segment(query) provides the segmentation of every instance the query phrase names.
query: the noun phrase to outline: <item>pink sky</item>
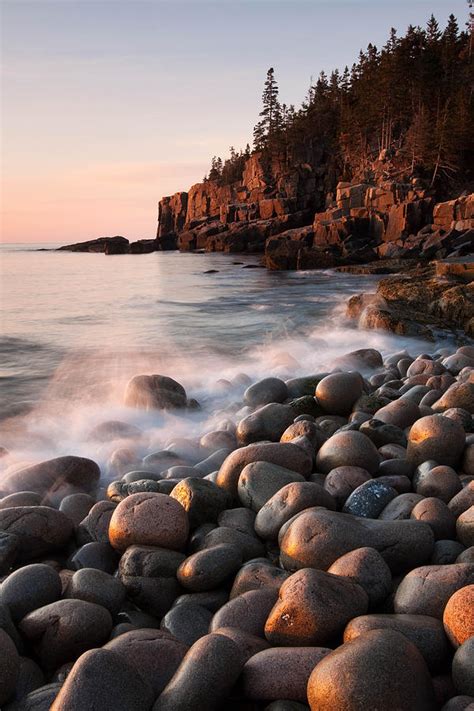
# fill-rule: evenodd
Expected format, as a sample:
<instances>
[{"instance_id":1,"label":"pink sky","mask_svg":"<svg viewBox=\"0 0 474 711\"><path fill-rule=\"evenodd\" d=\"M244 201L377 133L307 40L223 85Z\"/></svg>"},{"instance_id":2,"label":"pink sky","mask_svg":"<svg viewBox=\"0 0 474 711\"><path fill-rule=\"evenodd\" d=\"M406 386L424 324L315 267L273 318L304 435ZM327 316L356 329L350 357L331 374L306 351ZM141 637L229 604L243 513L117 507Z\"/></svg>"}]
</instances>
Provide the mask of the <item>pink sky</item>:
<instances>
[{"instance_id":1,"label":"pink sky","mask_svg":"<svg viewBox=\"0 0 474 711\"><path fill-rule=\"evenodd\" d=\"M461 26L467 18L467 4L462 0L271 0L0 0L2 39L1 112L1 176L2 242L73 242L117 233L133 239L155 236L158 199L200 181L215 154L226 158L230 144L241 149L250 140L260 107L262 88L268 66L275 67L282 102L300 104L317 73L352 63L369 41L383 46L392 25L403 34L408 24L424 24L433 11L443 26L450 12L456 13Z\"/></svg>"}]
</instances>

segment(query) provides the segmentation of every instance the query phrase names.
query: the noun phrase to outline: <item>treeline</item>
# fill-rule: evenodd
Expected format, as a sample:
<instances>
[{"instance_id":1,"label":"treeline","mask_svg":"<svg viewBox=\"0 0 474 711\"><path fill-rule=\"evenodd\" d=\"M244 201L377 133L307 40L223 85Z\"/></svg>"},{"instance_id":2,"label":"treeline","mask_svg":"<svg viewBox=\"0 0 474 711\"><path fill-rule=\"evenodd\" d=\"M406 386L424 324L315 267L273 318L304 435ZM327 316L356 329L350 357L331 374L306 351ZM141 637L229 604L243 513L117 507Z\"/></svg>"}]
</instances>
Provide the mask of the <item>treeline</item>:
<instances>
[{"instance_id":1,"label":"treeline","mask_svg":"<svg viewBox=\"0 0 474 711\"><path fill-rule=\"evenodd\" d=\"M322 71L299 109L280 103L278 87L273 68L268 70L262 100L263 105L258 122L254 129L254 151L263 151L270 160L277 156L289 166L298 161L314 162L324 152L342 178L349 179L354 176L370 178L370 165L382 151L395 156L400 174L418 175L434 186L444 189L447 184L464 181L472 168L474 157L474 60L474 43L471 31L461 31L455 17L450 15L445 29L441 30L436 19L432 15L425 28L409 26L405 35L401 38L393 28L385 45L380 49L370 43L365 52L361 51L357 62L340 72L336 69L328 76ZM241 178L243 166L251 151L247 145L246 152L231 150L231 156L223 162L215 157L208 177L226 185Z\"/></svg>"}]
</instances>

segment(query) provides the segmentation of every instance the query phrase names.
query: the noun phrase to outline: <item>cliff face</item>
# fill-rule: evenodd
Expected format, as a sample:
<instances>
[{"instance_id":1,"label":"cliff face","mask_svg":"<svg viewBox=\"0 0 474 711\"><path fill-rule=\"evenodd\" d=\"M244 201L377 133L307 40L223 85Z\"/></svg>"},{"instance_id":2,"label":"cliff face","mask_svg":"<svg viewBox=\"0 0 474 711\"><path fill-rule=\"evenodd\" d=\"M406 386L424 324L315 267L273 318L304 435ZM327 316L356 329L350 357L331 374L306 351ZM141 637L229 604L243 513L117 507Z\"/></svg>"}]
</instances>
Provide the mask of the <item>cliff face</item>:
<instances>
[{"instance_id":1,"label":"cliff face","mask_svg":"<svg viewBox=\"0 0 474 711\"><path fill-rule=\"evenodd\" d=\"M335 174L330 162L320 157L319 165L300 162L288 167L285 162L277 158L270 161L260 153L253 154L246 162L241 181L228 185L221 185L216 181L208 181L192 186L188 193L181 192L160 201L157 239L158 249L199 250L233 252L265 252L266 265L271 269L305 269L371 261L378 259L412 257L439 258L464 255L472 251L474 231L474 195L466 196L443 203L436 203L432 191L418 178L412 178L406 171L401 178L397 158L385 151L369 167L366 181L356 178L351 182L335 182Z\"/></svg>"}]
</instances>

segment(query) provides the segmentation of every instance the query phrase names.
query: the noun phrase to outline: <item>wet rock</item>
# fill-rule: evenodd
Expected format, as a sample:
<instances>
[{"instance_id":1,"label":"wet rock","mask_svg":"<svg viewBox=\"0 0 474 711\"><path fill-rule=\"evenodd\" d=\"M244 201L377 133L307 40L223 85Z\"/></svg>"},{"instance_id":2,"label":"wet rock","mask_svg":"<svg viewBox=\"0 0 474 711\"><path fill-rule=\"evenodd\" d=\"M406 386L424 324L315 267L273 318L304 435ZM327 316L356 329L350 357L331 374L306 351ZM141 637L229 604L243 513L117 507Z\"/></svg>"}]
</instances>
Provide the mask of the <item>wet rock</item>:
<instances>
[{"instance_id":1,"label":"wet rock","mask_svg":"<svg viewBox=\"0 0 474 711\"><path fill-rule=\"evenodd\" d=\"M114 709L114 711L132 711L138 708L145 710L150 709L153 702L153 693L151 688L135 670L117 653L108 649L92 649L84 654L79 658L68 676L57 697L51 707L51 711L82 711L86 708Z\"/></svg>"},{"instance_id":2,"label":"wet rock","mask_svg":"<svg viewBox=\"0 0 474 711\"><path fill-rule=\"evenodd\" d=\"M212 482L202 479L189 477L184 479L174 487L169 497L179 502L188 515L189 524L191 529L194 529L203 523L217 521L219 514L226 509L230 502L228 494Z\"/></svg>"},{"instance_id":3,"label":"wet rock","mask_svg":"<svg viewBox=\"0 0 474 711\"><path fill-rule=\"evenodd\" d=\"M0 576L8 573L16 560L20 546L20 542L18 536L0 530Z\"/></svg>"},{"instance_id":4,"label":"wet rock","mask_svg":"<svg viewBox=\"0 0 474 711\"><path fill-rule=\"evenodd\" d=\"M176 578L176 572L179 566L185 558L184 554L165 549L147 546L130 546L121 557L119 567L119 577L127 591L127 595L140 609L161 618L170 608L175 600L183 591Z\"/></svg>"},{"instance_id":5,"label":"wet rock","mask_svg":"<svg viewBox=\"0 0 474 711\"><path fill-rule=\"evenodd\" d=\"M268 587L278 590L283 582L289 577L289 573L276 566L272 565L267 558L258 559L252 560L242 566L235 577L230 594L230 600L246 592L263 588Z\"/></svg>"},{"instance_id":6,"label":"wet rock","mask_svg":"<svg viewBox=\"0 0 474 711\"><path fill-rule=\"evenodd\" d=\"M367 470L363 468L349 465L333 468L327 475L323 484L324 489L331 495L336 502L338 508L342 508L345 502L352 492L365 482L371 479L371 476Z\"/></svg>"},{"instance_id":7,"label":"wet rock","mask_svg":"<svg viewBox=\"0 0 474 711\"><path fill-rule=\"evenodd\" d=\"M197 593L189 593L178 596L173 604L173 607L183 604L193 603L205 608L214 613L224 605L229 600L229 594L227 590L223 588L215 590Z\"/></svg>"},{"instance_id":8,"label":"wet rock","mask_svg":"<svg viewBox=\"0 0 474 711\"><path fill-rule=\"evenodd\" d=\"M363 390L363 382L359 373L353 372L343 372L328 375L317 384L315 394L318 402L324 410L330 414L337 415L348 415L351 411L354 404L362 394Z\"/></svg>"},{"instance_id":9,"label":"wet rock","mask_svg":"<svg viewBox=\"0 0 474 711\"><path fill-rule=\"evenodd\" d=\"M438 498L432 497L428 497L417 503L412 510L410 518L428 523L432 529L436 540L448 539L455 538L456 532L456 519L446 504Z\"/></svg>"},{"instance_id":10,"label":"wet rock","mask_svg":"<svg viewBox=\"0 0 474 711\"><path fill-rule=\"evenodd\" d=\"M459 589L474 582L474 565L457 563L452 565L430 566L424 566L411 570L402 580L396 591L394 599L394 611L399 614L412 614L429 615L442 620L444 609L450 597Z\"/></svg>"},{"instance_id":11,"label":"wet rock","mask_svg":"<svg viewBox=\"0 0 474 711\"><path fill-rule=\"evenodd\" d=\"M299 437L305 436L311 443L315 451L317 451L327 438L315 422L308 420L299 420L290 425L282 434L280 440L282 442L290 442Z\"/></svg>"},{"instance_id":12,"label":"wet rock","mask_svg":"<svg viewBox=\"0 0 474 711\"><path fill-rule=\"evenodd\" d=\"M229 638L237 645L244 663L256 654L270 647L265 640L261 638L233 627L223 627L215 630L215 634L219 634Z\"/></svg>"},{"instance_id":13,"label":"wet rock","mask_svg":"<svg viewBox=\"0 0 474 711\"><path fill-rule=\"evenodd\" d=\"M471 637L462 644L457 650L454 656L452 666L452 672L453 682L457 692L461 694L469 695L470 697L474 697L474 637ZM474 703L471 698L470 704ZM470 708L469 705L463 708Z\"/></svg>"},{"instance_id":14,"label":"wet rock","mask_svg":"<svg viewBox=\"0 0 474 711\"><path fill-rule=\"evenodd\" d=\"M115 572L119 560L119 556L115 550L108 543L94 542L90 542L79 548L70 559L70 567L74 570L78 570L82 568L94 568L111 574Z\"/></svg>"},{"instance_id":15,"label":"wet rock","mask_svg":"<svg viewBox=\"0 0 474 711\"><path fill-rule=\"evenodd\" d=\"M261 407L254 412L243 418L238 424L236 433L238 442L243 445L247 445L256 442L265 440L278 442L286 429L292 424L294 417L293 409L288 405L271 402Z\"/></svg>"},{"instance_id":16,"label":"wet rock","mask_svg":"<svg viewBox=\"0 0 474 711\"><path fill-rule=\"evenodd\" d=\"M148 410L160 410L177 409L186 407L187 401L186 391L178 382L166 376L158 375L137 375L130 380L126 387L124 399L125 405L139 409Z\"/></svg>"},{"instance_id":17,"label":"wet rock","mask_svg":"<svg viewBox=\"0 0 474 711\"><path fill-rule=\"evenodd\" d=\"M407 447L407 439L403 430L399 427L385 423L379 420L373 418L362 423L359 429L359 431L369 437L377 448L391 443L398 444L404 447Z\"/></svg>"},{"instance_id":18,"label":"wet rock","mask_svg":"<svg viewBox=\"0 0 474 711\"><path fill-rule=\"evenodd\" d=\"M257 512L266 504L270 498L286 485L295 482L304 482L304 477L293 471L284 468L275 464L264 462L255 462L245 466L240 475L238 482L238 495L240 500L243 505Z\"/></svg>"},{"instance_id":19,"label":"wet rock","mask_svg":"<svg viewBox=\"0 0 474 711\"><path fill-rule=\"evenodd\" d=\"M13 696L20 668L20 659L15 645L7 633L2 629L0 629L0 704L4 704Z\"/></svg>"},{"instance_id":20,"label":"wet rock","mask_svg":"<svg viewBox=\"0 0 474 711\"><path fill-rule=\"evenodd\" d=\"M449 502L448 506L455 516L458 517L470 508L474 503L474 482L471 481L457 494Z\"/></svg>"},{"instance_id":21,"label":"wet rock","mask_svg":"<svg viewBox=\"0 0 474 711\"><path fill-rule=\"evenodd\" d=\"M166 631L174 637L185 644L189 647L199 639L207 634L213 614L207 609L194 603L183 603L172 608L166 613L161 622L160 626L162 630Z\"/></svg>"},{"instance_id":22,"label":"wet rock","mask_svg":"<svg viewBox=\"0 0 474 711\"><path fill-rule=\"evenodd\" d=\"M409 427L420 417L420 413L418 405L410 400L397 399L387 404L375 412L374 418L387 424L403 429Z\"/></svg>"},{"instance_id":23,"label":"wet rock","mask_svg":"<svg viewBox=\"0 0 474 711\"><path fill-rule=\"evenodd\" d=\"M343 466L349 466L360 467L366 470L371 474L375 474L378 468L380 460L379 453L369 438L359 432L349 432L338 433L329 438L322 446L317 454L316 463L317 470L327 474L333 469Z\"/></svg>"},{"instance_id":24,"label":"wet rock","mask_svg":"<svg viewBox=\"0 0 474 711\"><path fill-rule=\"evenodd\" d=\"M170 681L178 668L188 650L188 646L165 631L153 629L137 629L125 633L107 643L103 648L117 654L151 687L156 698Z\"/></svg>"},{"instance_id":25,"label":"wet rock","mask_svg":"<svg viewBox=\"0 0 474 711\"><path fill-rule=\"evenodd\" d=\"M70 518L74 525L76 526L81 523L95 504L95 499L90 495L83 493L77 493L75 494L71 494L63 498L59 507L60 511Z\"/></svg>"},{"instance_id":26,"label":"wet rock","mask_svg":"<svg viewBox=\"0 0 474 711\"><path fill-rule=\"evenodd\" d=\"M263 545L258 538L242 533L236 529L220 526L210 531L205 537L200 549L209 548L222 544L226 544L234 547L239 551L244 562L253 558L257 558L265 554L265 550Z\"/></svg>"},{"instance_id":27,"label":"wet rock","mask_svg":"<svg viewBox=\"0 0 474 711\"><path fill-rule=\"evenodd\" d=\"M229 579L239 568L242 558L240 550L231 545L221 544L200 551L185 559L180 565L177 571L177 580L187 589L196 592L208 591L218 587Z\"/></svg>"},{"instance_id":28,"label":"wet rock","mask_svg":"<svg viewBox=\"0 0 474 711\"><path fill-rule=\"evenodd\" d=\"M434 460L439 464L455 467L459 464L465 444L465 435L463 427L455 421L440 415L432 415L419 419L411 428L408 439L407 457L415 466L427 460Z\"/></svg>"},{"instance_id":29,"label":"wet rock","mask_svg":"<svg viewBox=\"0 0 474 711\"><path fill-rule=\"evenodd\" d=\"M437 540L435 544L432 557L430 561L430 565L442 565L451 564L457 562L470 562L468 561L457 560L465 549L459 542L452 540Z\"/></svg>"},{"instance_id":30,"label":"wet rock","mask_svg":"<svg viewBox=\"0 0 474 711\"><path fill-rule=\"evenodd\" d=\"M93 541L109 544L109 527L112 515L117 505L110 501L100 501L92 507L87 515L80 524L76 533L76 537L79 543L85 543Z\"/></svg>"},{"instance_id":31,"label":"wet rock","mask_svg":"<svg viewBox=\"0 0 474 711\"><path fill-rule=\"evenodd\" d=\"M306 567L326 570L342 555L361 547L372 547L379 551L393 573L408 569L430 560L433 551L434 537L430 527L425 523L417 521L386 521L356 518L348 514L333 512L320 508L302 512L289 523L280 543L281 552L280 557L284 569L293 570Z\"/></svg>"},{"instance_id":32,"label":"wet rock","mask_svg":"<svg viewBox=\"0 0 474 711\"><path fill-rule=\"evenodd\" d=\"M331 650L323 647L294 647L292 648L274 648L262 651L251 657L244 666L241 677L242 690L245 698L250 699L271 701L284 698L290 700L305 702L307 698L306 689L309 677L314 668Z\"/></svg>"},{"instance_id":33,"label":"wet rock","mask_svg":"<svg viewBox=\"0 0 474 711\"><path fill-rule=\"evenodd\" d=\"M1 498L0 503L0 509L22 506L34 506L41 505L43 497L38 493L26 491L20 491Z\"/></svg>"},{"instance_id":34,"label":"wet rock","mask_svg":"<svg viewBox=\"0 0 474 711\"><path fill-rule=\"evenodd\" d=\"M343 511L355 516L374 519L378 517L387 504L397 496L397 491L391 487L376 479L367 481L362 484L352 492L344 504Z\"/></svg>"},{"instance_id":35,"label":"wet rock","mask_svg":"<svg viewBox=\"0 0 474 711\"><path fill-rule=\"evenodd\" d=\"M242 670L243 662L238 646L230 639L222 635L210 634L197 641L188 652L176 673L157 700L153 707L153 711L194 711L198 709L205 709L209 711L217 711L220 705L227 697Z\"/></svg>"},{"instance_id":36,"label":"wet rock","mask_svg":"<svg viewBox=\"0 0 474 711\"><path fill-rule=\"evenodd\" d=\"M473 505L459 516L456 523L456 529L457 537L464 546L469 547L474 545L474 505Z\"/></svg>"},{"instance_id":37,"label":"wet rock","mask_svg":"<svg viewBox=\"0 0 474 711\"><path fill-rule=\"evenodd\" d=\"M428 615L396 614L372 614L353 618L346 627L344 633L344 642L349 642L374 629L391 629L401 633L418 648L431 672L435 672L441 668L447 657L449 651L446 637L442 623L438 620Z\"/></svg>"},{"instance_id":38,"label":"wet rock","mask_svg":"<svg viewBox=\"0 0 474 711\"><path fill-rule=\"evenodd\" d=\"M131 545L147 545L179 550L184 546L189 532L188 514L178 501L166 495L157 493L142 493L129 496L117 506L112 515L109 528L109 539L112 546L118 550L124 550Z\"/></svg>"},{"instance_id":39,"label":"wet rock","mask_svg":"<svg viewBox=\"0 0 474 711\"><path fill-rule=\"evenodd\" d=\"M93 647L100 646L108 639L112 628L112 619L109 612L101 606L80 600L59 600L29 613L22 620L19 626L20 631L33 646L41 662L42 667L48 670L53 670L65 662L75 660L85 651Z\"/></svg>"},{"instance_id":40,"label":"wet rock","mask_svg":"<svg viewBox=\"0 0 474 711\"><path fill-rule=\"evenodd\" d=\"M256 516L255 512L243 507L233 508L235 509L227 509L220 513L218 517L218 526L233 528L248 535L255 535L254 525L255 525Z\"/></svg>"},{"instance_id":41,"label":"wet rock","mask_svg":"<svg viewBox=\"0 0 474 711\"><path fill-rule=\"evenodd\" d=\"M417 648L401 634L393 630L373 630L348 643L344 644L328 655L316 666L310 677L308 684L308 699L312 711L334 711L334 709L349 709L353 711L362 711L366 709L414 709L430 711L435 707L434 692L430 676L423 658Z\"/></svg>"},{"instance_id":42,"label":"wet rock","mask_svg":"<svg viewBox=\"0 0 474 711\"><path fill-rule=\"evenodd\" d=\"M251 590L236 597L228 602L214 615L209 628L209 632L214 632L221 627L233 627L256 636L264 637L265 624L270 613L278 597L278 590L272 587L264 587L256 590Z\"/></svg>"},{"instance_id":43,"label":"wet rock","mask_svg":"<svg viewBox=\"0 0 474 711\"><path fill-rule=\"evenodd\" d=\"M83 600L100 605L108 610L113 617L120 611L126 595L126 590L120 580L105 572L91 568L83 568L75 573L72 577L67 589L67 598Z\"/></svg>"},{"instance_id":44,"label":"wet rock","mask_svg":"<svg viewBox=\"0 0 474 711\"><path fill-rule=\"evenodd\" d=\"M248 387L244 394L244 402L252 407L256 407L270 403L283 403L288 397L288 389L284 381L278 378L270 377L262 380Z\"/></svg>"},{"instance_id":45,"label":"wet rock","mask_svg":"<svg viewBox=\"0 0 474 711\"><path fill-rule=\"evenodd\" d=\"M294 442L277 443L262 443L250 445L236 450L227 457L219 470L216 481L217 485L227 491L235 498L237 497L237 486L240 475L244 467L248 464L259 461L268 462L292 470L303 476L311 474L313 462L311 456Z\"/></svg>"},{"instance_id":46,"label":"wet rock","mask_svg":"<svg viewBox=\"0 0 474 711\"><path fill-rule=\"evenodd\" d=\"M447 503L463 488L458 475L453 468L446 466L435 466L431 470L425 471L414 479L414 483L416 492L426 497L435 497Z\"/></svg>"},{"instance_id":47,"label":"wet rock","mask_svg":"<svg viewBox=\"0 0 474 711\"><path fill-rule=\"evenodd\" d=\"M278 600L269 615L265 625L265 637L274 646L294 647L323 645L344 628L348 621L354 617L366 613L368 605L368 596L362 588L351 580L317 570L303 569L290 576L281 586Z\"/></svg>"},{"instance_id":48,"label":"wet rock","mask_svg":"<svg viewBox=\"0 0 474 711\"><path fill-rule=\"evenodd\" d=\"M62 589L60 576L51 566L42 564L30 564L18 569L9 575L0 587L0 603L8 607L13 620L16 622L22 619L25 615L34 610L54 602L60 598Z\"/></svg>"},{"instance_id":49,"label":"wet rock","mask_svg":"<svg viewBox=\"0 0 474 711\"><path fill-rule=\"evenodd\" d=\"M87 458L72 456L63 456L36 464L13 472L2 480L2 489L9 492L28 491L35 492L43 497L42 503L58 504L66 495L77 492L94 493L100 476L100 469L95 462Z\"/></svg>"},{"instance_id":50,"label":"wet rock","mask_svg":"<svg viewBox=\"0 0 474 711\"><path fill-rule=\"evenodd\" d=\"M439 399L434 403L432 407L435 412L443 412L448 409L453 408L461 408L474 415L474 383L469 381L465 382L454 382Z\"/></svg>"},{"instance_id":51,"label":"wet rock","mask_svg":"<svg viewBox=\"0 0 474 711\"><path fill-rule=\"evenodd\" d=\"M17 507L0 510L0 530L6 533L15 535L18 539L18 557L20 561L25 562L58 550L64 547L70 539L73 529L71 521L61 512L45 506L35 506L33 507Z\"/></svg>"},{"instance_id":52,"label":"wet rock","mask_svg":"<svg viewBox=\"0 0 474 711\"><path fill-rule=\"evenodd\" d=\"M366 547L362 547L350 552L337 559L328 569L328 573L349 578L363 588L368 595L370 607L375 607L386 599L391 592L392 580L390 569L378 551L372 548Z\"/></svg>"},{"instance_id":53,"label":"wet rock","mask_svg":"<svg viewBox=\"0 0 474 711\"><path fill-rule=\"evenodd\" d=\"M457 590L448 600L443 615L443 622L446 633L452 645L456 648L474 636L474 584L469 584Z\"/></svg>"},{"instance_id":54,"label":"wet rock","mask_svg":"<svg viewBox=\"0 0 474 711\"><path fill-rule=\"evenodd\" d=\"M318 484L311 482L292 482L279 489L260 509L255 520L255 531L262 538L266 540L277 540L280 527L296 514L305 509L315 506L322 506L334 511L336 507L335 501L331 494Z\"/></svg>"}]
</instances>

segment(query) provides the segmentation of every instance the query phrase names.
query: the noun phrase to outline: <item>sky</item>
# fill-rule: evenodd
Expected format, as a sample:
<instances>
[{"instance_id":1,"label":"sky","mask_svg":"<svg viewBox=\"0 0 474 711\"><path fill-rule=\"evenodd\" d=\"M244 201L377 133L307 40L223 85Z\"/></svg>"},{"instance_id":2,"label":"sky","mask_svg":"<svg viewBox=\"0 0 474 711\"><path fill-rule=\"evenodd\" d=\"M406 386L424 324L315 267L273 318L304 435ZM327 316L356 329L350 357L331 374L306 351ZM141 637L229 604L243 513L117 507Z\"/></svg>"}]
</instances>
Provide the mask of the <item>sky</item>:
<instances>
[{"instance_id":1,"label":"sky","mask_svg":"<svg viewBox=\"0 0 474 711\"><path fill-rule=\"evenodd\" d=\"M213 155L227 156L229 147L243 148L250 141L260 108L266 69L274 67L282 102L301 104L313 76L352 64L369 42L382 46L392 25L402 34L410 23L424 25L432 11L443 26L452 11L463 26L469 9L464 0L0 0L1 50L0 120L2 153L0 198L2 242L72 242L119 234L134 239L155 237L158 199L199 182L208 170Z\"/></svg>"}]
</instances>

